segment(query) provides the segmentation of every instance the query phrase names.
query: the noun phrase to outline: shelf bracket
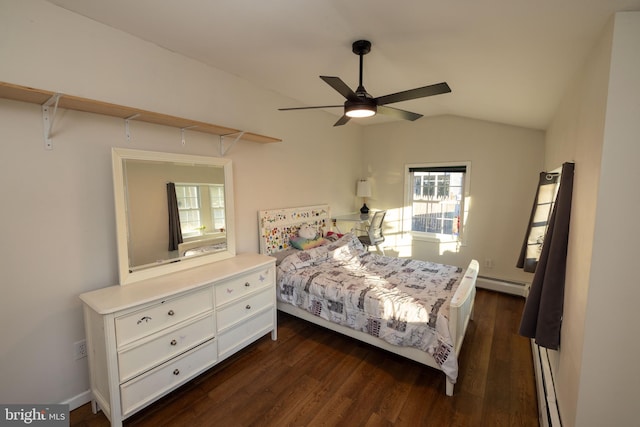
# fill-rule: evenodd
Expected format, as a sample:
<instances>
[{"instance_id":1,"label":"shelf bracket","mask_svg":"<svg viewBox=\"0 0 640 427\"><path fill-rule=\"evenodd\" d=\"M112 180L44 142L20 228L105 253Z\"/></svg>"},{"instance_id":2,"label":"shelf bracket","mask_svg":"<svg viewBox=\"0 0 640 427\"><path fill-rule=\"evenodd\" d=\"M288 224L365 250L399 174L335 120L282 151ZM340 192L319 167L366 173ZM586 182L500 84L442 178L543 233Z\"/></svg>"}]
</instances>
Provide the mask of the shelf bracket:
<instances>
[{"instance_id":1,"label":"shelf bracket","mask_svg":"<svg viewBox=\"0 0 640 427\"><path fill-rule=\"evenodd\" d=\"M241 131L239 132L222 135L220 135L220 153L221 157L225 157L223 156L236 144L238 140L240 140L245 133L245 131ZM227 136L234 136L232 135L237 135L229 144L226 148L225 146L224 139Z\"/></svg>"},{"instance_id":2,"label":"shelf bracket","mask_svg":"<svg viewBox=\"0 0 640 427\"><path fill-rule=\"evenodd\" d=\"M197 125L193 125L193 126L184 127L180 129L181 131L181 142L183 146L186 144L185 134L185 130L195 128L197 127Z\"/></svg>"},{"instance_id":3,"label":"shelf bracket","mask_svg":"<svg viewBox=\"0 0 640 427\"><path fill-rule=\"evenodd\" d=\"M130 125L130 120L132 120L141 115L139 113L125 118L125 133L127 141L130 142L131 138Z\"/></svg>"},{"instance_id":4,"label":"shelf bracket","mask_svg":"<svg viewBox=\"0 0 640 427\"><path fill-rule=\"evenodd\" d=\"M42 105L43 120L44 130L44 147L49 150L53 149L52 138L52 134L53 126L58 106L59 98L63 95L59 93L55 93L53 96ZM53 104L53 111L50 110Z\"/></svg>"}]
</instances>

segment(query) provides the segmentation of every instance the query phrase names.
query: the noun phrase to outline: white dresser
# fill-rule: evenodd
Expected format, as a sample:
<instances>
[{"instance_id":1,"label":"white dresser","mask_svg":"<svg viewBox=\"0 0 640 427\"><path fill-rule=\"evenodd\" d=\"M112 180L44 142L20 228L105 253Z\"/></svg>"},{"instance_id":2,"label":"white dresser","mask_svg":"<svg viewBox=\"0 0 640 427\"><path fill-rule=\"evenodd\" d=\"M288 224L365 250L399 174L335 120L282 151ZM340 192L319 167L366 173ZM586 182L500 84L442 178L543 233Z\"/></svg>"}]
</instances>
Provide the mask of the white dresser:
<instances>
[{"instance_id":1,"label":"white dresser","mask_svg":"<svg viewBox=\"0 0 640 427\"><path fill-rule=\"evenodd\" d=\"M113 426L120 426L123 420L184 383L268 333L276 340L275 258L256 254L241 254L229 259L124 286L113 286L82 294L89 363L93 411L101 409L110 420Z\"/></svg>"}]
</instances>

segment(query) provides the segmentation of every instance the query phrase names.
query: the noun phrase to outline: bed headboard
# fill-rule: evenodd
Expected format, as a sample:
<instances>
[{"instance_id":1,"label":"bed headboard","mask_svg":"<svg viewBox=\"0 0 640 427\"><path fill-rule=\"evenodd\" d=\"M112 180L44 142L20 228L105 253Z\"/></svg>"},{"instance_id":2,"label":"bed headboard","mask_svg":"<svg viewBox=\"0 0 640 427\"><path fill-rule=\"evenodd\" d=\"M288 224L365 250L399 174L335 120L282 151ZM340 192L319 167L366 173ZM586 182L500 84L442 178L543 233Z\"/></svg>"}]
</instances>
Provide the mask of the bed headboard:
<instances>
[{"instance_id":1,"label":"bed headboard","mask_svg":"<svg viewBox=\"0 0 640 427\"><path fill-rule=\"evenodd\" d=\"M318 233L323 234L324 229L330 225L330 210L329 205L316 205L293 208L289 208L266 210L262 210L258 212L258 216L260 239L260 253L270 255L290 248L289 238L297 236L299 227L303 224L307 224L316 229Z\"/></svg>"}]
</instances>

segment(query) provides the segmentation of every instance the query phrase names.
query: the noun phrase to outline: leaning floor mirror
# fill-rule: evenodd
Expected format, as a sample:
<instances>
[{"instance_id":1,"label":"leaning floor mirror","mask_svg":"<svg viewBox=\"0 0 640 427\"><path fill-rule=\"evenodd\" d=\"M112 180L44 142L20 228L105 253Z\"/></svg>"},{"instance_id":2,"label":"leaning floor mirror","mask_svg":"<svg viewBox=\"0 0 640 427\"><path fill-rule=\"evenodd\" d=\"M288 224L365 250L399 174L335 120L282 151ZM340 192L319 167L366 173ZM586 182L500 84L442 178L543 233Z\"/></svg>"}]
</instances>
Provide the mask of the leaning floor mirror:
<instances>
[{"instance_id":1,"label":"leaning floor mirror","mask_svg":"<svg viewBox=\"0 0 640 427\"><path fill-rule=\"evenodd\" d=\"M112 154L120 285L126 285L229 258L235 256L232 165L229 159L182 154L155 152L118 148L112 148Z\"/></svg>"}]
</instances>

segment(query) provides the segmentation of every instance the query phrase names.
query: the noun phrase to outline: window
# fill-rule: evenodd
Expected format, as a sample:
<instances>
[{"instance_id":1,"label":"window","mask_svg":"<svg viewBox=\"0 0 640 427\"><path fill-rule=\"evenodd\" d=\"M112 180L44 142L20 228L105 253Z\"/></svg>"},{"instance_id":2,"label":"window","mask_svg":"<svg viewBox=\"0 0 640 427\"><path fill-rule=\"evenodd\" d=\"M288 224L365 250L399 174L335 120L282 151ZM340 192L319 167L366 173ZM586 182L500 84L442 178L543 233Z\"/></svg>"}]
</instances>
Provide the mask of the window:
<instances>
[{"instance_id":1,"label":"window","mask_svg":"<svg viewBox=\"0 0 640 427\"><path fill-rule=\"evenodd\" d=\"M414 236L419 237L432 238L442 241L461 240L462 235L465 207L465 197L468 191L470 162L464 162L453 164L430 164L408 165L406 169L407 197L405 221Z\"/></svg>"},{"instance_id":2,"label":"window","mask_svg":"<svg viewBox=\"0 0 640 427\"><path fill-rule=\"evenodd\" d=\"M181 229L184 237L198 232L201 228L200 199L198 185L194 185L176 184L175 187L179 213Z\"/></svg>"},{"instance_id":3,"label":"window","mask_svg":"<svg viewBox=\"0 0 640 427\"><path fill-rule=\"evenodd\" d=\"M221 230L225 228L225 208L224 203L225 199L224 190L224 185L210 185L209 188L210 197L211 217L211 223L213 224L213 228L217 230Z\"/></svg>"},{"instance_id":4,"label":"window","mask_svg":"<svg viewBox=\"0 0 640 427\"><path fill-rule=\"evenodd\" d=\"M208 184L176 183L175 185L181 228L183 238L191 239L200 238L204 234L208 234L222 231L226 228L225 207L225 192L223 184Z\"/></svg>"}]
</instances>

